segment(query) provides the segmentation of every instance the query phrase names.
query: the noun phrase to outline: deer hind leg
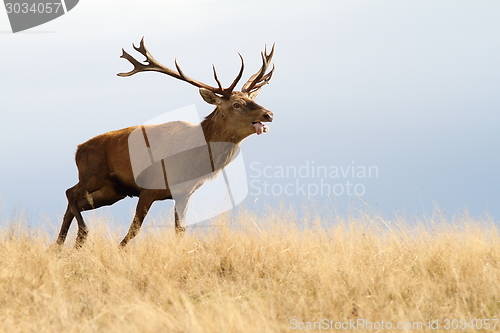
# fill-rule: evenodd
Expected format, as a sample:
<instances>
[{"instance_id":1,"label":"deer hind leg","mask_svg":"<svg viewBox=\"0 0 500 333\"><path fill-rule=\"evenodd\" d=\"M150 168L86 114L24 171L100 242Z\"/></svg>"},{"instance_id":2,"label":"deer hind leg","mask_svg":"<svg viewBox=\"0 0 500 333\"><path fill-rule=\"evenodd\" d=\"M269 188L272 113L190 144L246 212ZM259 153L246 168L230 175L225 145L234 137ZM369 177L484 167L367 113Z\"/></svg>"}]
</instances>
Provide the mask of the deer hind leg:
<instances>
[{"instance_id":1,"label":"deer hind leg","mask_svg":"<svg viewBox=\"0 0 500 333\"><path fill-rule=\"evenodd\" d=\"M60 232L57 239L56 244L61 245L65 242L69 228L71 224L74 217L73 212L72 214L71 210L69 203L66 211L64 215L63 221Z\"/></svg>"},{"instance_id":2,"label":"deer hind leg","mask_svg":"<svg viewBox=\"0 0 500 333\"><path fill-rule=\"evenodd\" d=\"M78 219L78 215L75 215L77 219L79 228L75 245L76 248L80 248L84 243L87 237L88 233L88 229L81 216L81 211L86 210L92 210L103 206L110 205L126 197L125 195L117 193L112 183L106 183L102 188L98 190L91 193L86 191L83 198L82 196L78 201L77 207L79 216L80 216L81 220Z\"/></svg>"},{"instance_id":3,"label":"deer hind leg","mask_svg":"<svg viewBox=\"0 0 500 333\"><path fill-rule=\"evenodd\" d=\"M155 199L153 194L147 191L142 191L139 196L139 200L136 208L136 212L132 223L127 234L121 242L120 245L122 248L125 247L128 242L137 235L142 225L144 219L151 206Z\"/></svg>"},{"instance_id":4,"label":"deer hind leg","mask_svg":"<svg viewBox=\"0 0 500 333\"><path fill-rule=\"evenodd\" d=\"M95 209L106 205L110 205L124 198L126 196L116 192L112 184L108 183L100 189L91 193L79 189L77 185L67 190L66 194L68 198L68 207L63 219L63 222L60 233L57 240L57 244L63 244L66 238L70 226L74 217L76 217L79 227L76 240L75 247L80 248L84 243L88 234L88 229L81 214L81 211Z\"/></svg>"},{"instance_id":5,"label":"deer hind leg","mask_svg":"<svg viewBox=\"0 0 500 333\"><path fill-rule=\"evenodd\" d=\"M80 248L85 241L88 234L88 229L85 223L81 214L81 209L78 204L82 196L79 184L78 184L71 188L66 191L66 195L68 199L68 208L64 217L63 222L61 229L60 237L65 236L71 224L73 217L75 217L77 221L78 225L78 230L76 242L75 247Z\"/></svg>"},{"instance_id":6,"label":"deer hind leg","mask_svg":"<svg viewBox=\"0 0 500 333\"><path fill-rule=\"evenodd\" d=\"M63 222L61 226L61 229L56 242L58 245L62 245L66 241L67 234L72 222L75 215L72 208L72 203L76 201L78 196L78 191L79 183L66 191L66 195L68 202L68 206L63 218Z\"/></svg>"},{"instance_id":7,"label":"deer hind leg","mask_svg":"<svg viewBox=\"0 0 500 333\"><path fill-rule=\"evenodd\" d=\"M65 242L67 235L68 231L70 227L74 217L76 217L78 222L79 228L77 240L77 247L81 246L82 240L84 241L88 232L88 230L79 211L77 204L78 199L79 183L66 191L66 195L68 200L68 204L67 209L64 215L63 221L60 232L57 239L56 244L61 245Z\"/></svg>"}]
</instances>

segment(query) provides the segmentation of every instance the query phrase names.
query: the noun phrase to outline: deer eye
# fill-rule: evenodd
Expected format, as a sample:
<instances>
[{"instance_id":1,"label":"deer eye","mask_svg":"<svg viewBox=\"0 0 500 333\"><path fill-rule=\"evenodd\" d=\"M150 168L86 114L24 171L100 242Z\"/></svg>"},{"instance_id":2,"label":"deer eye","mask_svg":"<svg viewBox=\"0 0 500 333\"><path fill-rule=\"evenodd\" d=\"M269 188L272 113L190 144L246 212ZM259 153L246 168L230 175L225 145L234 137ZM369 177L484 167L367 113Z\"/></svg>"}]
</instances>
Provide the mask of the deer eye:
<instances>
[{"instance_id":1,"label":"deer eye","mask_svg":"<svg viewBox=\"0 0 500 333\"><path fill-rule=\"evenodd\" d=\"M241 104L239 103L234 103L233 106L235 109L241 108Z\"/></svg>"}]
</instances>

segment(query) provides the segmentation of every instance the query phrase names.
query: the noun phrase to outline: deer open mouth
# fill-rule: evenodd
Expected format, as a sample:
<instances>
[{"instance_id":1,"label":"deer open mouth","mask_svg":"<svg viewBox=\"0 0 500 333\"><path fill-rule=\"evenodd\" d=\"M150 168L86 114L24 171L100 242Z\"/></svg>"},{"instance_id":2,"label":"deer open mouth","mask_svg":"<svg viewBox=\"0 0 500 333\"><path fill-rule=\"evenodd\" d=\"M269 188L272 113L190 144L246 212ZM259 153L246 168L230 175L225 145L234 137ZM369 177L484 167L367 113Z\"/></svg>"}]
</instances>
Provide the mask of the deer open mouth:
<instances>
[{"instance_id":1,"label":"deer open mouth","mask_svg":"<svg viewBox=\"0 0 500 333\"><path fill-rule=\"evenodd\" d=\"M263 122L258 121L257 122L253 122L252 124L255 128L257 135L259 135L265 132L267 132L269 131L269 127L262 123Z\"/></svg>"}]
</instances>

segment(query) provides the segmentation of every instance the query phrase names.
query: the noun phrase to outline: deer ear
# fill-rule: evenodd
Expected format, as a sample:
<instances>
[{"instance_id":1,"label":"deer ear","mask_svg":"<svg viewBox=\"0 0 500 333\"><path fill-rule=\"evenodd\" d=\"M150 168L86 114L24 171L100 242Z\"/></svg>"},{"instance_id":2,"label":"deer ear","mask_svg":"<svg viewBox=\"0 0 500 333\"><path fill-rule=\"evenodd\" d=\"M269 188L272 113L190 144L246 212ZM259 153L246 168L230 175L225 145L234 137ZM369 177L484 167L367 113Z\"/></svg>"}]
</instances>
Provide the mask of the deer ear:
<instances>
[{"instance_id":1,"label":"deer ear","mask_svg":"<svg viewBox=\"0 0 500 333\"><path fill-rule=\"evenodd\" d=\"M220 104L220 97L211 91L204 88L200 88L199 91L201 95L205 102L216 105L216 104Z\"/></svg>"},{"instance_id":2,"label":"deer ear","mask_svg":"<svg viewBox=\"0 0 500 333\"><path fill-rule=\"evenodd\" d=\"M249 93L248 92L248 97L252 100L254 100L259 93L261 88L258 89L253 91Z\"/></svg>"}]
</instances>

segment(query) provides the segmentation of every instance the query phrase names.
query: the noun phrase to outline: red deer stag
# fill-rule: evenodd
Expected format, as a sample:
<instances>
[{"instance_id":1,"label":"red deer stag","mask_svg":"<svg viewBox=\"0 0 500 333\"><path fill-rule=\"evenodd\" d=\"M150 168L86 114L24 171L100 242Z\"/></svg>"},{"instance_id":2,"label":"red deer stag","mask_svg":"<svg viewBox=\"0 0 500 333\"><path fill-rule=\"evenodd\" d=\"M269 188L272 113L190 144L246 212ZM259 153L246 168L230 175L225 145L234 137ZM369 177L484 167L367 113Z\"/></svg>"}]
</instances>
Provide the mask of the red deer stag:
<instances>
[{"instance_id":1,"label":"red deer stag","mask_svg":"<svg viewBox=\"0 0 500 333\"><path fill-rule=\"evenodd\" d=\"M269 129L261 122L272 122L273 113L253 101L263 86L268 83L272 76L274 67L267 73L274 51L274 45L269 54L265 49L262 53L262 65L259 71L250 77L239 92L233 91L243 73L244 62L241 56L241 68L237 76L228 88L223 88L213 67L214 77L218 87L213 87L186 76L175 61L176 71L161 65L146 49L143 37L139 47L132 46L147 59L142 63L123 50L122 58L126 59L135 67L130 72L117 74L123 77L146 71L154 71L163 73L198 87L202 97L207 103L215 105L215 110L198 125L178 121L157 125L147 125L130 127L97 136L78 146L75 157L78 170L78 183L66 191L68 204L56 244L63 244L73 219L77 219L78 229L75 247L81 247L87 238L88 229L80 212L112 204L128 196L139 196L134 218L127 234L120 244L123 248L137 234L150 207L155 200L175 199L175 229L177 233L184 233L183 223L189 198L194 191L228 164L238 151L240 142L253 133L261 134ZM132 160L135 148L131 146L131 135L143 132L147 148L152 156L152 152L147 138L155 137L163 142L163 148L167 147L171 156L152 165L139 175L135 172ZM157 178L158 173L164 177L164 186L146 186L148 178ZM204 150L199 148L199 139L192 139L198 133L202 133L206 142ZM229 143L216 151L212 148L215 143ZM201 167L208 160L209 172L200 171ZM196 141L189 146L189 152L172 154L176 152L185 152L186 142ZM184 148L176 149L177 145L184 145ZM207 158L202 158L203 150Z\"/></svg>"}]
</instances>

